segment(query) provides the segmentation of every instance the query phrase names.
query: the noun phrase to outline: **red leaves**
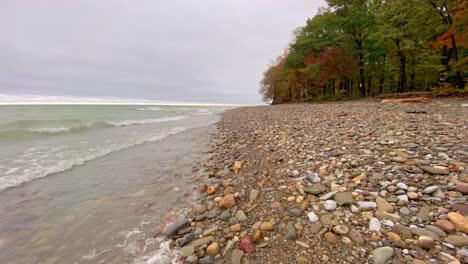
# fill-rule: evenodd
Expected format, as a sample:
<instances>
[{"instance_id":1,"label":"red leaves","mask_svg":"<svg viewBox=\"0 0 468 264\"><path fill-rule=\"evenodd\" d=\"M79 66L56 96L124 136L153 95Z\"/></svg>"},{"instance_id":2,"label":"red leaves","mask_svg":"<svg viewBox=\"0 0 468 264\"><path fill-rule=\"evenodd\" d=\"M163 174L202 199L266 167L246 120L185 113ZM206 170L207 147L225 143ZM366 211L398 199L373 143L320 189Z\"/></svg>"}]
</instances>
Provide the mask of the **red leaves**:
<instances>
[{"instance_id":1,"label":"red leaves","mask_svg":"<svg viewBox=\"0 0 468 264\"><path fill-rule=\"evenodd\" d=\"M437 41L433 42L432 46L436 48L439 47L443 47L445 46L449 48L453 48L452 43L452 36L453 38L456 33L456 31L454 28L450 28L449 30L441 35L437 38Z\"/></svg>"}]
</instances>

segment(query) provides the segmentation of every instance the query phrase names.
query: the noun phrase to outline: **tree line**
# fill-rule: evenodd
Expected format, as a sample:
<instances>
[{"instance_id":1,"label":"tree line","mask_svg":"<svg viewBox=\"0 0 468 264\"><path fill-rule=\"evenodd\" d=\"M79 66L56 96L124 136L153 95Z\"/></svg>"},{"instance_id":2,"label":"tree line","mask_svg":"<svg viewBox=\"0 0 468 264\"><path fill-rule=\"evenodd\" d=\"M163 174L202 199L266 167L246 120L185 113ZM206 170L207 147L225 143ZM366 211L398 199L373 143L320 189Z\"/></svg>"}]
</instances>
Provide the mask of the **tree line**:
<instances>
[{"instance_id":1,"label":"tree line","mask_svg":"<svg viewBox=\"0 0 468 264\"><path fill-rule=\"evenodd\" d=\"M264 100L274 103L295 102L339 98L374 96L382 94L429 90L435 87L451 87L464 89L468 75L467 69L468 37L468 2L464 0L327 0L328 6L319 9L317 15L307 21L306 25L295 30L293 40L283 54L265 70L260 90Z\"/></svg>"}]
</instances>

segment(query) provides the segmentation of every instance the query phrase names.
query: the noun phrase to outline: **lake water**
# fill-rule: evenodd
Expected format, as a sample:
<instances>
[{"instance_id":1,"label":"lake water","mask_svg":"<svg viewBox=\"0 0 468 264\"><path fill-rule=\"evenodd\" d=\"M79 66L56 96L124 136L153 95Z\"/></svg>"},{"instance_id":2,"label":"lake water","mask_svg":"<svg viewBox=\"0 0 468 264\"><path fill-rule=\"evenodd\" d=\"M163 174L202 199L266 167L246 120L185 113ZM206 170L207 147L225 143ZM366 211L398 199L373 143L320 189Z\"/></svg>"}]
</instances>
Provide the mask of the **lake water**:
<instances>
[{"instance_id":1,"label":"lake water","mask_svg":"<svg viewBox=\"0 0 468 264\"><path fill-rule=\"evenodd\" d=\"M195 161L200 160L214 127L208 126L218 121L218 114L227 108L216 106L80 105L33 105L27 106L0 106L0 233L0 263L131 263L132 258L151 247L151 243L139 247L129 243L138 240L148 240L156 225L169 217L166 213L189 205L193 187L190 183L197 171L198 165Z\"/></svg>"}]
</instances>

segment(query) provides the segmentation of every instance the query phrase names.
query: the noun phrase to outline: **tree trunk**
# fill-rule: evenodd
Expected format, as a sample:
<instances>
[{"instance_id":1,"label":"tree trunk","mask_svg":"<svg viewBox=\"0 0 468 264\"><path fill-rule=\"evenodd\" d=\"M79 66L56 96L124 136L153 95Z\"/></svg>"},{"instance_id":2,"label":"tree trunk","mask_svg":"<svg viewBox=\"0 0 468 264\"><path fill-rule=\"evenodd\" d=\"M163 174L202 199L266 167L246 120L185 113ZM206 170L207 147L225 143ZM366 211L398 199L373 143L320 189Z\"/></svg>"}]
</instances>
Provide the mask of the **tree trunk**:
<instances>
[{"instance_id":1,"label":"tree trunk","mask_svg":"<svg viewBox=\"0 0 468 264\"><path fill-rule=\"evenodd\" d=\"M382 94L383 92L383 88L385 80L385 69L386 61L387 57L385 56L383 60L381 76L380 75L379 86L379 94Z\"/></svg>"},{"instance_id":2,"label":"tree trunk","mask_svg":"<svg viewBox=\"0 0 468 264\"><path fill-rule=\"evenodd\" d=\"M335 80L333 77L332 82L332 93L334 97L336 94L336 87Z\"/></svg>"},{"instance_id":3,"label":"tree trunk","mask_svg":"<svg viewBox=\"0 0 468 264\"><path fill-rule=\"evenodd\" d=\"M414 66L413 68L410 75L410 90L413 91L415 90L415 75Z\"/></svg>"},{"instance_id":4,"label":"tree trunk","mask_svg":"<svg viewBox=\"0 0 468 264\"><path fill-rule=\"evenodd\" d=\"M398 52L397 52L400 59L400 67L398 89L397 91L400 92L406 92L407 90L407 85L406 66L406 57L403 51L401 50L400 45L400 41L398 38L395 42L397 46L398 50Z\"/></svg>"},{"instance_id":5,"label":"tree trunk","mask_svg":"<svg viewBox=\"0 0 468 264\"><path fill-rule=\"evenodd\" d=\"M372 89L372 78L370 75L368 79L367 90L367 96L373 96Z\"/></svg>"},{"instance_id":6,"label":"tree trunk","mask_svg":"<svg viewBox=\"0 0 468 264\"><path fill-rule=\"evenodd\" d=\"M464 88L464 81L459 70L455 70L455 86L458 88ZM458 54L456 42L455 37L454 35L451 35L452 50L453 56L455 60L455 63L458 63L459 59L458 58Z\"/></svg>"},{"instance_id":7,"label":"tree trunk","mask_svg":"<svg viewBox=\"0 0 468 264\"><path fill-rule=\"evenodd\" d=\"M364 74L364 57L362 45L362 33L360 32L359 31L356 42L358 47L359 53L358 57L359 73L359 82L358 86L360 93L361 96L364 97L366 92Z\"/></svg>"}]
</instances>

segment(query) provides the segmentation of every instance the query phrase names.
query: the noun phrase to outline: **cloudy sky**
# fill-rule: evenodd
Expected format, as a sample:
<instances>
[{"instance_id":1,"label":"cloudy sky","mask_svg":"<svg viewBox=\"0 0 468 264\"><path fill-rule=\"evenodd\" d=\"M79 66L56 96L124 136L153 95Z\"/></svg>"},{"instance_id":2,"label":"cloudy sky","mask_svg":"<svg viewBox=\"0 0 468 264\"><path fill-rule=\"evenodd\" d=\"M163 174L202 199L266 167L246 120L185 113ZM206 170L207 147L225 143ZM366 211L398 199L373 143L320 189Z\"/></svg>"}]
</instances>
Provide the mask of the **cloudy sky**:
<instances>
[{"instance_id":1,"label":"cloudy sky","mask_svg":"<svg viewBox=\"0 0 468 264\"><path fill-rule=\"evenodd\" d=\"M324 1L308 0L92 0L0 0L0 94L17 96L32 95L95 97L112 97L157 100L252 104L259 103L258 87L264 70L275 57L281 54L291 39L292 32L296 27L304 25L307 18L314 15L318 7L324 5Z\"/></svg>"}]
</instances>

